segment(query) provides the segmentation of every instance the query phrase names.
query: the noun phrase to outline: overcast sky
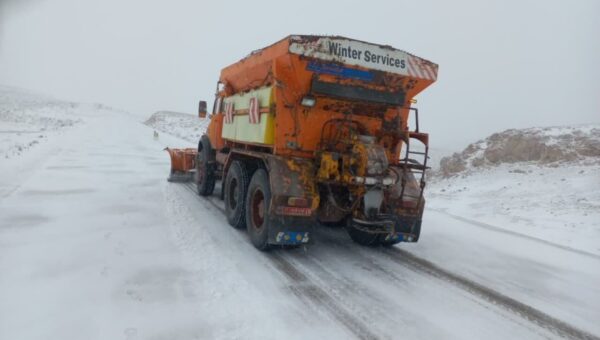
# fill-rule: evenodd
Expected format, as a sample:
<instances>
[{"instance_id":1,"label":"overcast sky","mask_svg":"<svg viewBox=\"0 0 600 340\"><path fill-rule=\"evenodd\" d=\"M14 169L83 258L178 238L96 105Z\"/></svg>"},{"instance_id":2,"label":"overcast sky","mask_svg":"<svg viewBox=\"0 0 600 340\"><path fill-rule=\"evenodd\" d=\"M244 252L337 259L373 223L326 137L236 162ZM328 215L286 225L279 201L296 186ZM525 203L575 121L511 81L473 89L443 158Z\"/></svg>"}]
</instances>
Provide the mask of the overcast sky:
<instances>
[{"instance_id":1,"label":"overcast sky","mask_svg":"<svg viewBox=\"0 0 600 340\"><path fill-rule=\"evenodd\" d=\"M218 1L86 0L0 0L0 84L31 89L67 100L103 103L145 116L162 109L194 113L199 99L212 100L220 69L240 59L253 50L266 46L289 34L335 34L393 46L440 64L438 82L418 97L422 129L431 132L433 147L458 149L493 132L509 128L600 122L600 0L557 1L482 1L478 0L430 1L267 1Z\"/></svg>"}]
</instances>

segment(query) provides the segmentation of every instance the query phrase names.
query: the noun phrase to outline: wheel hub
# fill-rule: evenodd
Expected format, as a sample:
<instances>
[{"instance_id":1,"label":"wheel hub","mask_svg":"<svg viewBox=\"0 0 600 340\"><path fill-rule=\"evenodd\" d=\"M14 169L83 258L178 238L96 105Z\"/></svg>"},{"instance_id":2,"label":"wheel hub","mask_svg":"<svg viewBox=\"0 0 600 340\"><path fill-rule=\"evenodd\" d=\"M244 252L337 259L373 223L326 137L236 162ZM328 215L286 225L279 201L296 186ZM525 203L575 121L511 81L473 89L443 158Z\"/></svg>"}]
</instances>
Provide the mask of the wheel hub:
<instances>
[{"instance_id":1,"label":"wheel hub","mask_svg":"<svg viewBox=\"0 0 600 340\"><path fill-rule=\"evenodd\" d=\"M252 219L252 224L255 229L262 229L264 222L264 195L261 190L256 190L253 194L251 199Z\"/></svg>"},{"instance_id":2,"label":"wheel hub","mask_svg":"<svg viewBox=\"0 0 600 340\"><path fill-rule=\"evenodd\" d=\"M234 209L236 208L238 201L239 203L240 190L236 180L232 179L230 183L229 196L229 203L231 208Z\"/></svg>"}]
</instances>

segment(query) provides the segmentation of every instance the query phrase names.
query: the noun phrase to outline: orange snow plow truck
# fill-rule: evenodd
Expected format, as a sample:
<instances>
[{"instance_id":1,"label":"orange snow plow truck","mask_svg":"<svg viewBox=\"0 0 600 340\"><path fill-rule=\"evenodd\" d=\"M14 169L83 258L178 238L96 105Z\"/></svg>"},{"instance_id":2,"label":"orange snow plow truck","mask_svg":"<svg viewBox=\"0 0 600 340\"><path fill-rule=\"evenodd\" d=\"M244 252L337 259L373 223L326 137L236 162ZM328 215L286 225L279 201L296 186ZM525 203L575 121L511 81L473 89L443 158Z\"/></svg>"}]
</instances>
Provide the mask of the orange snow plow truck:
<instances>
[{"instance_id":1,"label":"orange snow plow truck","mask_svg":"<svg viewBox=\"0 0 600 340\"><path fill-rule=\"evenodd\" d=\"M216 181L221 180L221 195L229 224L236 228L246 228L255 247L264 250L275 245L300 245L310 241L313 230L321 225L338 225L346 228L352 240L363 245L391 245L400 242L416 242L419 238L425 201L423 195L429 136L419 130L417 109L411 106L414 96L436 81L438 66L431 62L394 48L336 36L291 35L221 70L213 107L208 116L210 123L197 148L169 149L172 164L170 180L195 180L199 196L212 196ZM199 117L207 117L206 101L199 101Z\"/></svg>"}]
</instances>

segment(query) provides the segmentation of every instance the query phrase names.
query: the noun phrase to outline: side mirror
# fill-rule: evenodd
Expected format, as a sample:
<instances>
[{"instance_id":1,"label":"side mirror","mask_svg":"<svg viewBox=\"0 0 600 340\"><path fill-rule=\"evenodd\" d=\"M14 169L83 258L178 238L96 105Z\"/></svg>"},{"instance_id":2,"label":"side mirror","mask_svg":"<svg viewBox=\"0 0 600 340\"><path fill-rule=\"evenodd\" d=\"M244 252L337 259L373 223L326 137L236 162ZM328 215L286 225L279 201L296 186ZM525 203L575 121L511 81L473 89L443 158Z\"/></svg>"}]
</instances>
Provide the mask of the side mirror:
<instances>
[{"instance_id":1,"label":"side mirror","mask_svg":"<svg viewBox=\"0 0 600 340\"><path fill-rule=\"evenodd\" d=\"M199 101L198 116L201 118L205 118L207 114L207 102L205 101Z\"/></svg>"}]
</instances>

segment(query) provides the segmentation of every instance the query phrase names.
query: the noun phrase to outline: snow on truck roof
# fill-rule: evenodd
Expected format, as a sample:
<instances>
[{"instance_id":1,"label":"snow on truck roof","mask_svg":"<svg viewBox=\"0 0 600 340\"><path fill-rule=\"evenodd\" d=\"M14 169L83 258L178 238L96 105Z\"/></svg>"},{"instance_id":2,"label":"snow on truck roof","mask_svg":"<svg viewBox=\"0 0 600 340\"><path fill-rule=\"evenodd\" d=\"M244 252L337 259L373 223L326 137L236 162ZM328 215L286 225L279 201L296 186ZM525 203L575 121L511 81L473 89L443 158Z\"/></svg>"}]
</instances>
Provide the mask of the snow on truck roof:
<instances>
[{"instance_id":1,"label":"snow on truck roof","mask_svg":"<svg viewBox=\"0 0 600 340\"><path fill-rule=\"evenodd\" d=\"M388 45L382 45L339 36L299 35L290 35L266 47L254 51L249 55L237 63L242 62L266 50L286 42L288 47L285 52L326 61L337 62L351 66L355 66L417 78L435 81L437 77L438 65L427 60Z\"/></svg>"}]
</instances>

